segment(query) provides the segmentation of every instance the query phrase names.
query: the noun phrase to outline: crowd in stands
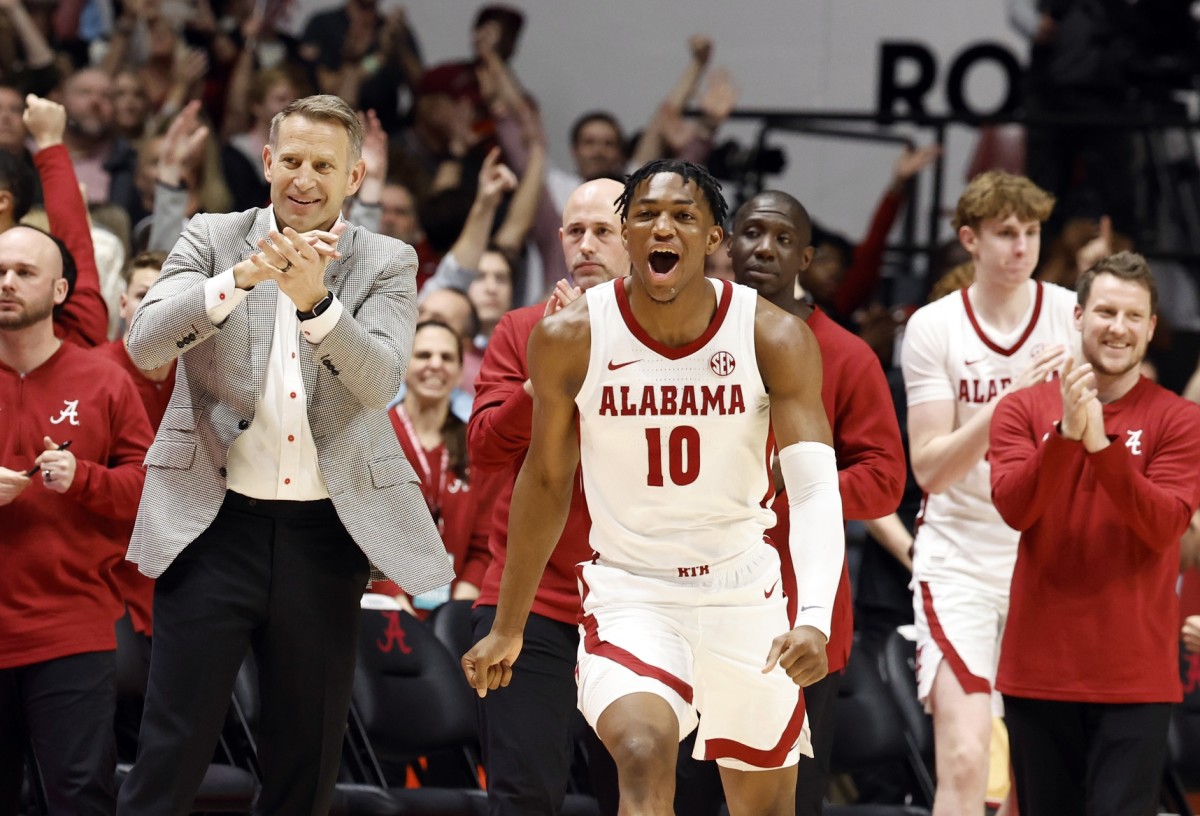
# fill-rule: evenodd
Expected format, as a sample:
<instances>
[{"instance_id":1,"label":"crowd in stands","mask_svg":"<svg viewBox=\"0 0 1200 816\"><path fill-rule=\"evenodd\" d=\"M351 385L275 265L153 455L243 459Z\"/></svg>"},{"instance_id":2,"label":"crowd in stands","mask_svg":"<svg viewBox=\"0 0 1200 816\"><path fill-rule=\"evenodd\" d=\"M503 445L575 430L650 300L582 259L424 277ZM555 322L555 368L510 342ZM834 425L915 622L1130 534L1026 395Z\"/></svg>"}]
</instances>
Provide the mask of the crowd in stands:
<instances>
[{"instance_id":1,"label":"crowd in stands","mask_svg":"<svg viewBox=\"0 0 1200 816\"><path fill-rule=\"evenodd\" d=\"M372 587L422 618L449 599L494 601L505 543L494 509L507 510L515 464L525 455L520 431L509 438L492 423L529 424L522 340L542 316L624 269L607 269L619 253L619 221L579 215L581 184L624 177L627 171L659 157L705 163L739 96L730 72L714 66L717 44L703 35L678 43L684 69L652 117L634 131L607 110L583 114L567 134L546 133L534 87L526 87L511 63L518 47L537 48L522 40L523 12L504 5L483 6L471 20L473 52L467 60L426 65L418 35L403 11L381 12L375 0L357 0L312 17L298 38L275 31L263 11L273 4L203 0L181 6L163 0L0 0L0 237L20 224L38 225L54 236L70 291L53 307L53 334L88 356L73 354L55 377L89 386L84 402L11 395L28 386L11 365L0 362L0 813L19 786L24 732L12 713L20 680L14 672L40 661L113 649L110 622L125 610L148 651L153 633L152 582L122 560L141 486L137 467L162 422L174 386L174 362L149 372L135 368L122 340L142 296L146 294L191 215L269 206L269 184L262 178L272 119L291 100L317 92L338 95L362 113L366 176L344 217L417 249L420 322L402 390L388 412L443 537L458 579L451 586L410 597L401 586L382 581ZM807 201L809 261L787 280L792 312L830 320L864 340L884 374L871 382L877 397L890 385L902 435L906 429L900 355L906 320L922 304L893 303L886 276L918 273L896 268L886 252L895 221L909 203L910 181L936 161L936 145L902 150L862 236L852 238L823 227L820 201ZM856 606L852 627L868 642L912 621L913 525L922 499L911 470L896 514L873 507L848 517L854 553L839 602L851 627L850 585ZM1102 257L1137 247L1111 218L1067 220L1056 235L1047 235L1035 277L1069 289ZM81 464L75 488L62 493L15 483L16 476L71 439ZM930 302L977 280L971 259L954 240L932 255L924 276ZM1162 320L1145 372L1165 358L1185 375L1164 384L1200 403L1200 371L1172 356L1171 332ZM571 635L577 610L555 593L562 585L539 591L535 613L553 637ZM33 448L15 431L21 411L49 411L63 435ZM75 412L103 398L112 437L84 441ZM1200 652L1200 591L1184 599L1183 643ZM1200 516L1186 532L1181 571L1200 563ZM708 258L707 274L743 282L725 248ZM554 167L548 143L567 137L573 167ZM564 536L586 555L586 507ZM12 254L0 251L0 332ZM136 711L117 728L123 755L136 738ZM79 664L111 681L111 665ZM87 796L87 790L60 790L60 797Z\"/></svg>"}]
</instances>

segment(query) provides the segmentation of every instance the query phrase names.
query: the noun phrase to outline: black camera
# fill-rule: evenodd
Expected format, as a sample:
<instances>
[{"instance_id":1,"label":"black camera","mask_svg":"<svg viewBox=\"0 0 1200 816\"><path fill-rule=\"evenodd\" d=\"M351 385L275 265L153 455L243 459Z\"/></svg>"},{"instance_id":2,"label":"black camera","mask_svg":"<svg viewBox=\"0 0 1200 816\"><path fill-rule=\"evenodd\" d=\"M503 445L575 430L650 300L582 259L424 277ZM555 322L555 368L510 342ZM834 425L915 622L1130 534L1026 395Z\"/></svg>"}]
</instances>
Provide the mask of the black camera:
<instances>
[{"instance_id":1,"label":"black camera","mask_svg":"<svg viewBox=\"0 0 1200 816\"><path fill-rule=\"evenodd\" d=\"M765 175L781 173L786 165L786 156L783 150L777 147L748 147L740 145L734 140L728 140L712 150L707 163L710 172L719 179L728 180L740 180L749 175Z\"/></svg>"}]
</instances>

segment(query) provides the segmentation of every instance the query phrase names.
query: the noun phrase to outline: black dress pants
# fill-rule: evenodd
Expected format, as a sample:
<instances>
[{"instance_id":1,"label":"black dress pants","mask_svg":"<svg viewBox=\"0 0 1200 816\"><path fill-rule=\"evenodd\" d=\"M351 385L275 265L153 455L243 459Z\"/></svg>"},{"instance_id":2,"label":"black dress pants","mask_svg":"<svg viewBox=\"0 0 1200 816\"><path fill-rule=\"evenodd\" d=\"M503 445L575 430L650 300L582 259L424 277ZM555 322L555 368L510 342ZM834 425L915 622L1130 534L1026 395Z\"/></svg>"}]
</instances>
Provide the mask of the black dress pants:
<instances>
[{"instance_id":1,"label":"black dress pants","mask_svg":"<svg viewBox=\"0 0 1200 816\"><path fill-rule=\"evenodd\" d=\"M24 666L0 670L0 815L18 814L21 787L28 748L31 744L39 768L51 816L111 816L114 810L115 737L113 727L115 703L115 652L101 651L73 655Z\"/></svg>"},{"instance_id":2,"label":"black dress pants","mask_svg":"<svg viewBox=\"0 0 1200 816\"><path fill-rule=\"evenodd\" d=\"M369 575L369 563L342 525L330 501L293 502L253 500L230 492L211 526L186 548L156 582L154 605L155 626L150 673L136 764L120 792L118 812L124 816L186 815L213 754L226 715L235 678L247 652L253 648L259 670L260 714L258 748L264 784L255 810L273 816L326 816L337 775L353 679L360 624L359 602Z\"/></svg>"},{"instance_id":3,"label":"black dress pants","mask_svg":"<svg viewBox=\"0 0 1200 816\"><path fill-rule=\"evenodd\" d=\"M1136 704L1113 704L1048 701L1004 695L1005 717L1010 739L1011 759L1020 815L1027 816L1152 816L1156 813L1167 748L1167 732L1172 705L1164 703Z\"/></svg>"},{"instance_id":4,"label":"black dress pants","mask_svg":"<svg viewBox=\"0 0 1200 816\"><path fill-rule=\"evenodd\" d=\"M561 810L567 789L574 749L573 722L578 715L575 673L578 628L532 613L526 625L521 655L513 666L513 679L508 687L492 691L479 701L483 759L488 781L488 816L556 816ZM472 614L476 643L489 632L495 617L495 607L476 607Z\"/></svg>"}]
</instances>

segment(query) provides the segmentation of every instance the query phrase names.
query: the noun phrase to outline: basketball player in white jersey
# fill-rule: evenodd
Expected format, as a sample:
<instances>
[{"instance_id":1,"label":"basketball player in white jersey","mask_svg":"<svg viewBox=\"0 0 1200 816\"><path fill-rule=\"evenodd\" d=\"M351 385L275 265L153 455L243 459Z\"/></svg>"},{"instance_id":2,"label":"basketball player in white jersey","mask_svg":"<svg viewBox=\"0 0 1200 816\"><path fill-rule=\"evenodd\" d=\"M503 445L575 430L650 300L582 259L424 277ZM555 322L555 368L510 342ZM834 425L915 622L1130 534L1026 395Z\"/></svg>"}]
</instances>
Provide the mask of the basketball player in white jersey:
<instances>
[{"instance_id":1,"label":"basketball player in white jersey","mask_svg":"<svg viewBox=\"0 0 1200 816\"><path fill-rule=\"evenodd\" d=\"M1055 199L1025 178L991 170L973 179L958 202L954 225L974 264L974 283L917 311L907 324L901 357L907 396L911 466L926 495L914 545L914 607L918 633L918 694L933 716L938 780L934 816L976 816L984 811L993 713L1000 714L993 686L1019 535L1005 524L991 503L987 452L989 423L1000 395L1046 380L1079 344L1073 320L1075 293L1030 279L1038 261L1041 223L1052 211Z\"/></svg>"},{"instance_id":2,"label":"basketball player in white jersey","mask_svg":"<svg viewBox=\"0 0 1200 816\"><path fill-rule=\"evenodd\" d=\"M826 675L825 645L842 561L841 507L830 430L820 399L821 361L816 341L803 323L741 285L704 278L704 258L720 248L725 205L717 184L703 168L683 161L657 161L631 175L619 204L633 275L590 289L585 296L537 325L528 346L534 396L533 443L517 482L510 521L510 548L493 629L462 661L468 679L481 695L508 683L538 578L562 526L576 466L580 462L592 520L593 559L579 566L583 615L578 673L580 708L617 762L622 813L671 814L678 742L700 723L695 755L718 761L732 816L792 814L799 752L811 754L800 689ZM789 495L793 534L787 554L796 564L799 619L790 622L780 583L780 557L763 535L772 522L770 463L776 446Z\"/></svg>"}]
</instances>

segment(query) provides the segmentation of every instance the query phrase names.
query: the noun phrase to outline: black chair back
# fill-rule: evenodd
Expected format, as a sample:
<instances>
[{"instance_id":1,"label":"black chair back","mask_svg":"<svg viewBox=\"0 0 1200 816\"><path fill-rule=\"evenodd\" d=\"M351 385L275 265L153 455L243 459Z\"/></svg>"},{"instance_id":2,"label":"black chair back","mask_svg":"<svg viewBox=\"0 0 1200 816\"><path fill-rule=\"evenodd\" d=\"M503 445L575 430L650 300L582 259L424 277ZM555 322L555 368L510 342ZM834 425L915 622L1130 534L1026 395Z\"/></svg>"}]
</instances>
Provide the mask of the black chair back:
<instances>
[{"instance_id":1,"label":"black chair back","mask_svg":"<svg viewBox=\"0 0 1200 816\"><path fill-rule=\"evenodd\" d=\"M878 674L868 654L856 650L851 656L838 690L837 712L830 768L836 773L846 773L875 767L896 761L903 762L907 756L907 748L903 736L903 726L890 695Z\"/></svg>"},{"instance_id":2,"label":"black chair back","mask_svg":"<svg viewBox=\"0 0 1200 816\"><path fill-rule=\"evenodd\" d=\"M904 725L905 731L911 740L915 749L928 766L932 768L934 757L934 748L932 719L919 701L917 690L915 645L898 630L892 632L886 639L879 659L880 673L891 694Z\"/></svg>"},{"instance_id":3,"label":"black chair back","mask_svg":"<svg viewBox=\"0 0 1200 816\"><path fill-rule=\"evenodd\" d=\"M452 655L424 624L404 611L363 609L362 628L353 697L354 707L369 740L380 759L393 763L410 760L431 752L475 744L478 730L475 700L461 670L458 657Z\"/></svg>"},{"instance_id":4,"label":"black chair back","mask_svg":"<svg viewBox=\"0 0 1200 816\"><path fill-rule=\"evenodd\" d=\"M474 629L472 619L473 600L453 600L438 606L430 615L426 622L437 638L456 659L460 659L474 644Z\"/></svg>"}]
</instances>

